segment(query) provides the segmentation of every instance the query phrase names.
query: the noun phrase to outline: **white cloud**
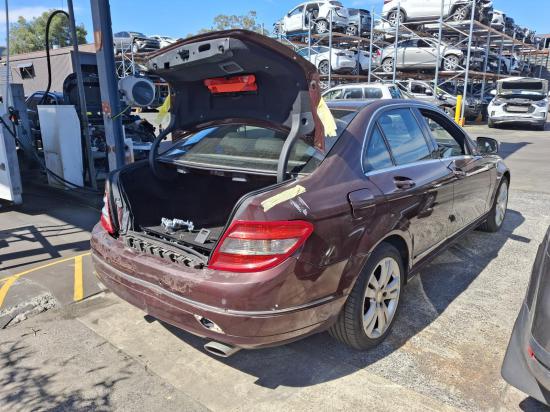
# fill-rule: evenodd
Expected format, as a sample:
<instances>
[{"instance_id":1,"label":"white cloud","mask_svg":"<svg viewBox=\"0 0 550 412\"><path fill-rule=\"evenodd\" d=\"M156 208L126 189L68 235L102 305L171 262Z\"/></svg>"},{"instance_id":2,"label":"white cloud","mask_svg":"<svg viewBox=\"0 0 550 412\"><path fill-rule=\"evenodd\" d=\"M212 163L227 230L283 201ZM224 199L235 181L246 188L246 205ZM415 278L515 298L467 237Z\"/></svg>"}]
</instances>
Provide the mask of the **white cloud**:
<instances>
[{"instance_id":1,"label":"white cloud","mask_svg":"<svg viewBox=\"0 0 550 412\"><path fill-rule=\"evenodd\" d=\"M9 9L9 18L11 23L16 22L20 16L24 17L26 20L30 20L41 15L44 12L49 10L49 8L42 6L34 6L30 7L25 7L15 8ZM0 9L0 22L5 22L5 9Z\"/></svg>"}]
</instances>

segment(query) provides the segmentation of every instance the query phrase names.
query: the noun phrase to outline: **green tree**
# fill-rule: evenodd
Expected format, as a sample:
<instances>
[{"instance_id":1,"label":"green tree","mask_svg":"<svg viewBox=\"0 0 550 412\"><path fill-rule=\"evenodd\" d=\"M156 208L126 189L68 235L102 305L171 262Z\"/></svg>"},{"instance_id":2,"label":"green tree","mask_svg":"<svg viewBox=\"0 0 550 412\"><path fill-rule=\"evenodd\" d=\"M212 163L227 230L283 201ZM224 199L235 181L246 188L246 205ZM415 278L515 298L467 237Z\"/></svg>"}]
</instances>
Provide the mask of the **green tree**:
<instances>
[{"instance_id":1,"label":"green tree","mask_svg":"<svg viewBox=\"0 0 550 412\"><path fill-rule=\"evenodd\" d=\"M45 43L45 32L47 20L52 10L48 12L44 12L41 16L28 20L21 16L18 18L17 22L10 25L10 53L13 54L25 53L44 49ZM53 19L50 25L50 34L49 32L50 47L56 45L63 47L71 45L71 40L69 22L66 16L58 13ZM79 44L85 44L87 32L83 25L81 24L76 27L77 36Z\"/></svg>"},{"instance_id":2,"label":"green tree","mask_svg":"<svg viewBox=\"0 0 550 412\"><path fill-rule=\"evenodd\" d=\"M244 29L254 31L261 33L268 34L266 30L263 29L262 25L257 22L257 12L252 10L244 15L229 15L221 14L214 17L212 26L207 29L201 29L197 34L205 33L211 31L215 31L233 29Z\"/></svg>"}]
</instances>

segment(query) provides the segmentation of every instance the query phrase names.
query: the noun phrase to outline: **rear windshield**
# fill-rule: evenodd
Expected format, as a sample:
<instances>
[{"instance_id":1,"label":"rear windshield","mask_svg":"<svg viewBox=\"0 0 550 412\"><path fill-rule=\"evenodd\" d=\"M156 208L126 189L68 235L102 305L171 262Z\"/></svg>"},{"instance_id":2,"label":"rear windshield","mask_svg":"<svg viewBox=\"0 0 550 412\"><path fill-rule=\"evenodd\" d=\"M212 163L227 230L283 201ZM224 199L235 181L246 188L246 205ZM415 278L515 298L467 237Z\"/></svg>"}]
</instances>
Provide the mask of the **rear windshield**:
<instances>
[{"instance_id":1,"label":"rear windshield","mask_svg":"<svg viewBox=\"0 0 550 412\"><path fill-rule=\"evenodd\" d=\"M281 131L263 127L243 124L227 124L204 129L190 135L178 142L161 156L161 160L188 166L208 167L266 173L276 173L278 161L285 140L288 134ZM312 136L298 139L293 146L288 160L288 173L309 173L317 168L357 112L353 110L338 109L331 111L337 126L336 137L325 137L325 152L315 148Z\"/></svg>"}]
</instances>

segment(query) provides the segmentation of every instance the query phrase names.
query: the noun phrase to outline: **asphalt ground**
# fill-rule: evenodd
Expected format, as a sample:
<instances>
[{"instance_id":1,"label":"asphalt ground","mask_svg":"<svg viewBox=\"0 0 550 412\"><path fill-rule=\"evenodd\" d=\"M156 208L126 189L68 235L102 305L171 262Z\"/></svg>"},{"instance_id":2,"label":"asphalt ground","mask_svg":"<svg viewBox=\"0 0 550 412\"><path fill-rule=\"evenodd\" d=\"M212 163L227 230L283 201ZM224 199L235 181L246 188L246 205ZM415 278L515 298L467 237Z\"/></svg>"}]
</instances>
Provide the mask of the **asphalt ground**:
<instances>
[{"instance_id":1,"label":"asphalt ground","mask_svg":"<svg viewBox=\"0 0 550 412\"><path fill-rule=\"evenodd\" d=\"M56 219L51 225L70 224L73 231L58 243L48 231L42 234L61 254L54 259L69 258L67 272L49 272L56 265L34 271L30 278L37 277L50 292L54 278L66 285L65 304L0 331L0 409L13 410L204 410L225 411L232 410L394 410L539 411L546 410L542 405L504 382L500 376L500 368L511 330L523 298L538 245L550 223L550 161L550 132L492 129L482 126L471 126L466 129L473 136L490 136L501 140L501 152L512 173L509 209L502 231L494 235L476 231L464 237L422 271L405 289L400 316L387 340L372 351L358 352L341 345L324 333L282 347L253 351L241 351L229 359L214 358L202 351L204 341L187 333L146 317L144 313L107 292L75 304L68 304L74 296L75 256L86 253L89 228L97 219L97 211L89 214L79 205L64 205L67 215L59 215L56 209L29 211L30 217L0 213L0 228L18 228L33 225L45 231L43 220ZM18 254L10 237L0 252L2 257L9 246L11 259L0 258L7 268L0 279L53 261L40 241L35 241L35 253ZM5 295L4 308L18 286L28 276L23 274Z\"/></svg>"}]
</instances>

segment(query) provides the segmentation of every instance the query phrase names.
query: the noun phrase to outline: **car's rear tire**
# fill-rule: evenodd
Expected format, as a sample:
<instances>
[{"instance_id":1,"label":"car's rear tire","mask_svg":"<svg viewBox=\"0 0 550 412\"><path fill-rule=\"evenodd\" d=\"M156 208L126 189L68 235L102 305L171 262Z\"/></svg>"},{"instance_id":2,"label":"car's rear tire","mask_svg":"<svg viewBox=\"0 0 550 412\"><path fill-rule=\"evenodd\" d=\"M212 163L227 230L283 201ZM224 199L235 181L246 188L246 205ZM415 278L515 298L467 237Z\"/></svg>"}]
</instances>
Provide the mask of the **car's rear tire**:
<instances>
[{"instance_id":1,"label":"car's rear tire","mask_svg":"<svg viewBox=\"0 0 550 412\"><path fill-rule=\"evenodd\" d=\"M393 58L387 58L382 61L382 70L386 73L393 73Z\"/></svg>"},{"instance_id":2,"label":"car's rear tire","mask_svg":"<svg viewBox=\"0 0 550 412\"><path fill-rule=\"evenodd\" d=\"M321 75L328 75L330 70L329 60L324 60L319 63L318 70Z\"/></svg>"},{"instance_id":3,"label":"car's rear tire","mask_svg":"<svg viewBox=\"0 0 550 412\"><path fill-rule=\"evenodd\" d=\"M496 232L500 230L504 221L506 215L508 200L509 186L509 182L507 177L503 177L496 194L494 202L486 221L480 226L480 229L487 232Z\"/></svg>"},{"instance_id":4,"label":"car's rear tire","mask_svg":"<svg viewBox=\"0 0 550 412\"><path fill-rule=\"evenodd\" d=\"M488 127L491 128L496 128L496 124L491 120L489 118L488 123Z\"/></svg>"},{"instance_id":5,"label":"car's rear tire","mask_svg":"<svg viewBox=\"0 0 550 412\"><path fill-rule=\"evenodd\" d=\"M329 333L336 339L345 344L359 350L363 350L371 348L382 342L391 330L399 308L400 297L405 277L405 271L402 257L397 249L389 243L382 243L372 253L357 280L351 292L334 325L329 329Z\"/></svg>"}]
</instances>

